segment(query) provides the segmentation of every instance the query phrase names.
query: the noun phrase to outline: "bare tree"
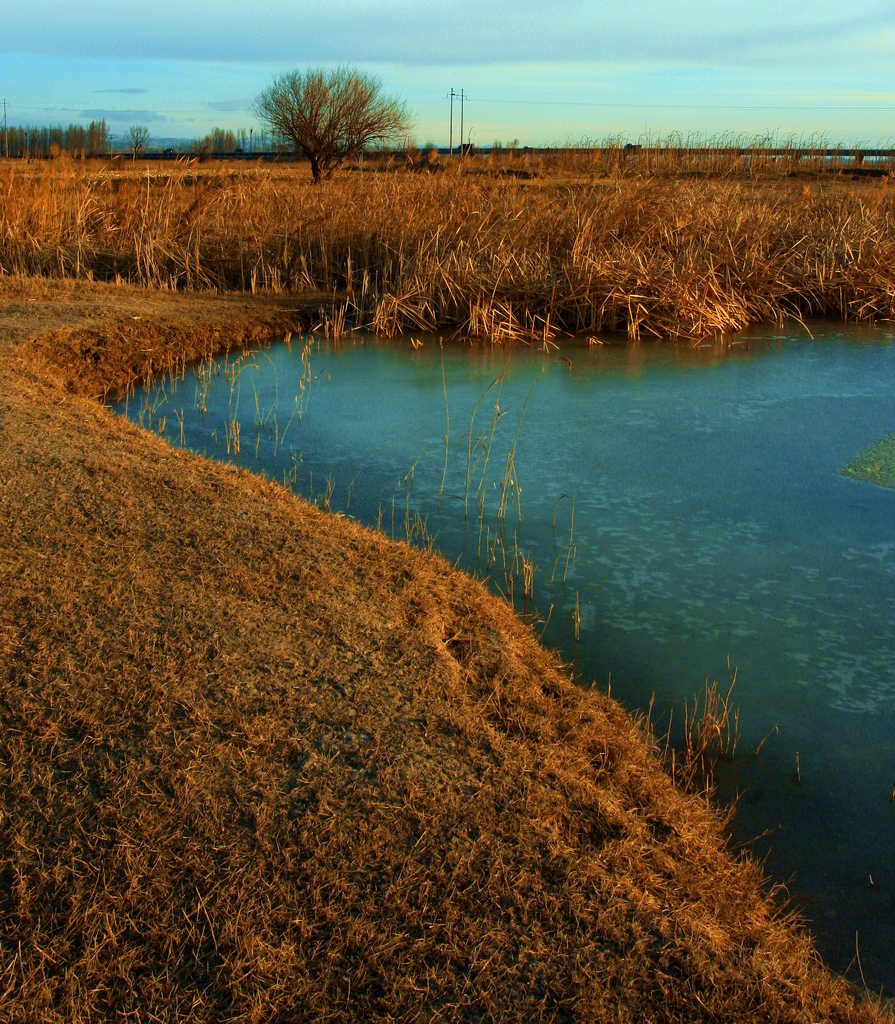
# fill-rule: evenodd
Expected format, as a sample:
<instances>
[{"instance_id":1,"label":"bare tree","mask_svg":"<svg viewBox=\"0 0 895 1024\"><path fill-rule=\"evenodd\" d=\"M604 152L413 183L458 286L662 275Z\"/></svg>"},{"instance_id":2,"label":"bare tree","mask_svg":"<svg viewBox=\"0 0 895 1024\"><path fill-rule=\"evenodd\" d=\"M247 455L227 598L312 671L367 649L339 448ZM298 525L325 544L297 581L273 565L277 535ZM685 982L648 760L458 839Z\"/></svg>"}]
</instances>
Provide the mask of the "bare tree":
<instances>
[{"instance_id":1,"label":"bare tree","mask_svg":"<svg viewBox=\"0 0 895 1024\"><path fill-rule=\"evenodd\" d=\"M309 159L314 183L326 177L346 159L356 155L370 142L396 139L407 131L409 120L404 104L397 99L382 97L380 81L346 67L341 67L331 71L316 69L279 75L270 87L258 96L255 106L257 115Z\"/></svg>"},{"instance_id":2,"label":"bare tree","mask_svg":"<svg viewBox=\"0 0 895 1024\"><path fill-rule=\"evenodd\" d=\"M133 159L136 159L136 155L144 149L149 140L150 134L148 128L140 125L132 125L129 129L126 137L128 145L132 153Z\"/></svg>"}]
</instances>

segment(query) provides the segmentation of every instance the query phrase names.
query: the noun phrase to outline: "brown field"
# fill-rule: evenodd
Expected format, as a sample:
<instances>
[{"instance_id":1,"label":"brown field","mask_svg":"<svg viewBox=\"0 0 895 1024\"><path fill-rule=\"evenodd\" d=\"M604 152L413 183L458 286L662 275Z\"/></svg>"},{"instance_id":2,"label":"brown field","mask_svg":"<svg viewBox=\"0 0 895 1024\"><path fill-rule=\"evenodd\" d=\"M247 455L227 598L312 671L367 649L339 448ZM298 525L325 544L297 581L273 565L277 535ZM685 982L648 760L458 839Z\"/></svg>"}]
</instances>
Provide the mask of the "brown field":
<instances>
[{"instance_id":1,"label":"brown field","mask_svg":"<svg viewBox=\"0 0 895 1024\"><path fill-rule=\"evenodd\" d=\"M837 279L841 312L885 313L893 291L883 272L890 201L881 187L809 194L772 181L762 200L750 183L638 181L534 188L407 175L345 176L314 192L275 168L233 175L176 167L154 182L138 167L119 181L106 168L7 168L0 217L0 1020L5 1022L604 1021L885 1021L886 1009L822 967L807 934L784 910L756 864L727 850L721 812L674 785L647 730L604 693L582 690L506 604L442 560L325 513L249 473L183 453L113 416L92 398L221 348L315 325L338 331L341 304L391 330L408 323L506 328L498 337L625 325L632 335L659 328L677 300L691 310L691 333L707 329L710 288L692 305L683 302L687 249L674 264L673 239L687 239L718 285L752 281L744 317L774 310L789 263L809 266L792 217L825 227L822 262L800 302L830 300ZM577 324L615 271L617 281L653 281L603 304L602 326ZM721 234L705 239L715 216L733 232L723 273Z\"/></svg>"}]
</instances>

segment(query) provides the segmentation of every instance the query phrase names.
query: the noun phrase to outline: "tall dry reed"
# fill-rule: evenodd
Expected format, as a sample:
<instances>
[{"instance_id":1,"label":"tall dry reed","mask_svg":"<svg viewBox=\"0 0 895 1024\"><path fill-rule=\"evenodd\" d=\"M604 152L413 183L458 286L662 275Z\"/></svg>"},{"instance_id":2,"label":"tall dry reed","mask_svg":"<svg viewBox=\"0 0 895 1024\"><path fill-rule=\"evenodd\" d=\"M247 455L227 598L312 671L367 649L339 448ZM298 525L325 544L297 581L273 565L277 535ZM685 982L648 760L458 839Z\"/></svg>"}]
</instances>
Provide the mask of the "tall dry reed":
<instances>
[{"instance_id":1,"label":"tall dry reed","mask_svg":"<svg viewBox=\"0 0 895 1024\"><path fill-rule=\"evenodd\" d=\"M184 164L126 175L103 166L9 165L0 181L0 273L120 279L164 288L293 292L316 287L340 296L350 321L384 334L451 327L498 342L520 340L548 344L559 333L625 332L629 337L702 337L788 317L822 316L863 321L892 317L895 309L895 203L885 182L866 184L620 176L588 184L533 184L486 174L347 173L321 188L306 183L301 168L261 166L211 172Z\"/></svg>"}]
</instances>

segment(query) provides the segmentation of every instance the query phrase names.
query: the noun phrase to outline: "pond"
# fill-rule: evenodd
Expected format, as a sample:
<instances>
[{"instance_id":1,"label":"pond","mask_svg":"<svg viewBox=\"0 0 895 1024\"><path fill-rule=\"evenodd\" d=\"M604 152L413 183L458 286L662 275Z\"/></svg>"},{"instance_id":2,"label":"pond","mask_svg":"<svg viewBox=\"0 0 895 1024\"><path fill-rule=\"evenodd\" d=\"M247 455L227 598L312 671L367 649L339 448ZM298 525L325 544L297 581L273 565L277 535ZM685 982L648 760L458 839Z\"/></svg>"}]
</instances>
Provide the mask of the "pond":
<instances>
[{"instance_id":1,"label":"pond","mask_svg":"<svg viewBox=\"0 0 895 1024\"><path fill-rule=\"evenodd\" d=\"M449 345L430 338L386 343L363 337L328 345L306 338L200 367L193 373L130 396L115 408L180 445L265 473L324 505L395 535L433 544L539 619L545 642L572 662L582 684L606 687L629 708L646 709L655 694L658 716L717 681L724 692L735 667L740 738L736 756L718 777L723 798L738 798L733 840L751 844L810 921L826 960L839 971L850 967L857 940L867 985L895 991L895 491L842 474L842 468L895 430L895 334L826 326L796 333L750 331L726 345L610 347L571 341L550 352Z\"/></svg>"}]
</instances>

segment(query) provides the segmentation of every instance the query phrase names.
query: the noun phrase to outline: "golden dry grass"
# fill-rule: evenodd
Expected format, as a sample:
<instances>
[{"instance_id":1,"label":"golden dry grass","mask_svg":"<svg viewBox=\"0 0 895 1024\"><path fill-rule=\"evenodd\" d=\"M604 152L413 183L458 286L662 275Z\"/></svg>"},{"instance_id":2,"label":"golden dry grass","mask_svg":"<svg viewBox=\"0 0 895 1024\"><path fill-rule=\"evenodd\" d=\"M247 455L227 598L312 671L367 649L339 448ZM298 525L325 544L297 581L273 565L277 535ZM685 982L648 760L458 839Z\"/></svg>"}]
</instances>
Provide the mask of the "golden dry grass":
<instances>
[{"instance_id":1,"label":"golden dry grass","mask_svg":"<svg viewBox=\"0 0 895 1024\"><path fill-rule=\"evenodd\" d=\"M676 790L643 729L607 696L579 689L507 606L441 560L319 511L268 481L177 451L65 388L96 394L116 374L102 360L128 345L102 320L91 328L100 357L74 372L47 336L0 354L0 923L0 1020L12 1022L165 1021L242 1022L355 1021L880 1021L884 1015L822 969L807 935L779 913L755 864L727 853L719 817L704 801ZM207 345L224 325L208 314L204 327Z\"/></svg>"},{"instance_id":2,"label":"golden dry grass","mask_svg":"<svg viewBox=\"0 0 895 1024\"><path fill-rule=\"evenodd\" d=\"M695 338L789 317L820 316L866 321L892 318L895 300L894 203L885 177L868 185L825 179L629 176L579 176L573 185L549 178L536 190L512 178L462 169L439 174L345 172L321 188L308 184L302 165L255 165L209 169L183 164L121 170L58 164L5 165L0 182L0 271L10 274L111 279L180 290L261 291L279 295L315 288L343 298L348 319L388 335L404 330L453 329L497 340L549 341L557 332Z\"/></svg>"}]
</instances>

